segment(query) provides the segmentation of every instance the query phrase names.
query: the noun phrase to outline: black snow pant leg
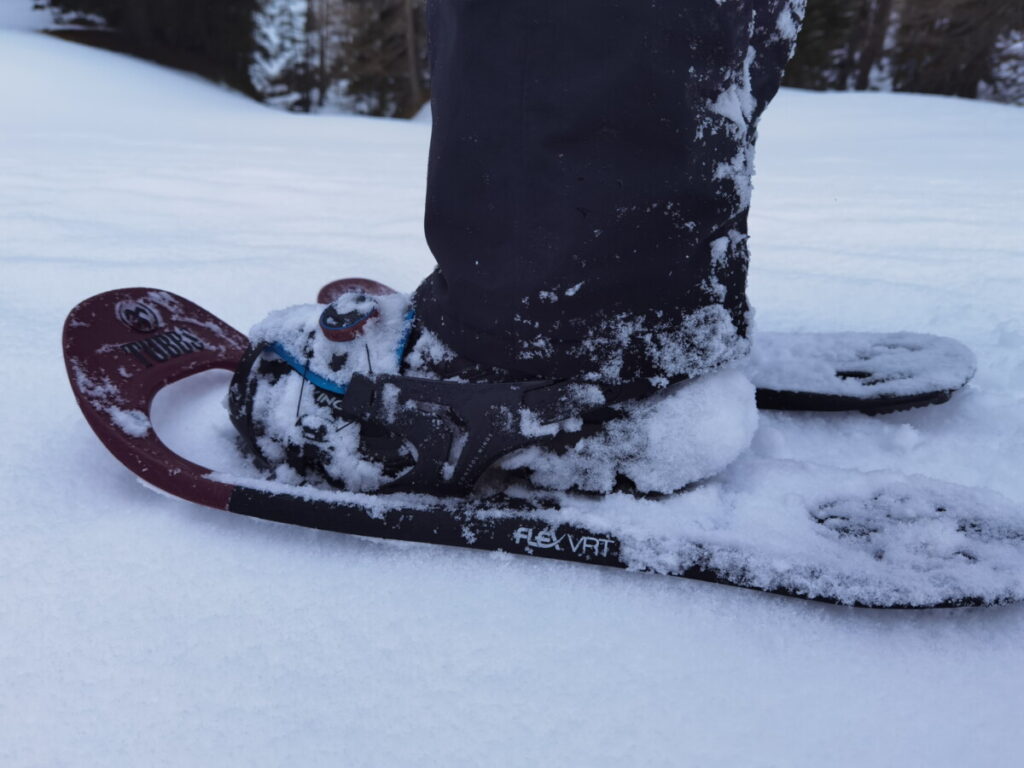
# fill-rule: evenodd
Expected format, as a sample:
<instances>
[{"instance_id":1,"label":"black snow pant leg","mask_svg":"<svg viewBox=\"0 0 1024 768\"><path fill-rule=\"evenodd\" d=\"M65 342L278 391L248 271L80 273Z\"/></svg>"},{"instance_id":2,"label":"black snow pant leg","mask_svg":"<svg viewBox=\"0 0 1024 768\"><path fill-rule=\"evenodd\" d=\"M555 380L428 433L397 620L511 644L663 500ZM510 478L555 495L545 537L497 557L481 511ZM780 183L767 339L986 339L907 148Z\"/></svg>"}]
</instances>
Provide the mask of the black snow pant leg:
<instances>
[{"instance_id":1,"label":"black snow pant leg","mask_svg":"<svg viewBox=\"0 0 1024 768\"><path fill-rule=\"evenodd\" d=\"M425 223L427 239L439 267L418 289L415 300L421 324L462 357L521 376L627 381L641 378L665 382L701 373L747 353L746 228L756 120L779 87L802 17L804 0L431 0L429 7L433 118Z\"/></svg>"}]
</instances>

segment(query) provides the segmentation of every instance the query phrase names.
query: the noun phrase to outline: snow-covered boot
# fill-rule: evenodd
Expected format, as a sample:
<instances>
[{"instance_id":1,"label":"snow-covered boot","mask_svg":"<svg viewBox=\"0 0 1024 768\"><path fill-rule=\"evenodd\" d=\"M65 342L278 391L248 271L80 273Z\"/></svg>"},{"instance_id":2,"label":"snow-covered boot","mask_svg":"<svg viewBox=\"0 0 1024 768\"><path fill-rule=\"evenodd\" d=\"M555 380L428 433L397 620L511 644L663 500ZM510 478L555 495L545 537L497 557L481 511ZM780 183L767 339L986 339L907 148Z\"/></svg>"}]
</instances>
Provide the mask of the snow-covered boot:
<instances>
[{"instance_id":1,"label":"snow-covered boot","mask_svg":"<svg viewBox=\"0 0 1024 768\"><path fill-rule=\"evenodd\" d=\"M339 281L324 303L298 306L274 312L250 331L250 351L236 372L228 399L232 420L249 449L278 479L323 483L353 491L410 490L444 495L469 492L486 471L524 473L540 487L607 492L623 486L643 492L668 493L719 471L748 446L757 421L753 387L738 371L723 371L668 386L607 387L594 382L529 380L459 358L422 327L417 329L409 298L371 280Z\"/></svg>"},{"instance_id":2,"label":"snow-covered boot","mask_svg":"<svg viewBox=\"0 0 1024 768\"><path fill-rule=\"evenodd\" d=\"M414 462L407 445L394 434L370 424L354 423L343 415L341 407L353 374L398 374L413 320L408 297L372 280L350 280L350 290L342 290L327 303L295 306L273 312L251 330L249 351L235 373L229 392L229 408L233 424L258 463L283 480L321 481L355 491L375 490L411 467Z\"/></svg>"}]
</instances>

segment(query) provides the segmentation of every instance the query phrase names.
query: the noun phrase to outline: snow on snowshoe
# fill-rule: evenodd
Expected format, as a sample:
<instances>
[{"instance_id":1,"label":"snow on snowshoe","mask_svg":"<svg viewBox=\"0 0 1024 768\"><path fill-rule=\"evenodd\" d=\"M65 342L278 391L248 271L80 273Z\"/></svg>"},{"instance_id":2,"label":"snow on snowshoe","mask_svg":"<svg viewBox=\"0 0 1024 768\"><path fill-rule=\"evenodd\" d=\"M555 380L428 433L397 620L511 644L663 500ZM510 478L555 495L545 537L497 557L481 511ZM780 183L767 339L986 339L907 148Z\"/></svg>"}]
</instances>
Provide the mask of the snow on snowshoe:
<instances>
[{"instance_id":1,"label":"snow on snowshoe","mask_svg":"<svg viewBox=\"0 0 1024 768\"><path fill-rule=\"evenodd\" d=\"M691 578L828 602L875 607L927 607L994 604L1024 600L1024 521L1021 508L992 492L888 472L855 472L796 462L743 457L720 475L685 492L657 499L620 494L593 497L509 487L503 495L456 498L404 493L362 494L212 472L174 453L159 439L149 418L155 393L170 383L211 368L236 369L250 349L244 336L188 300L163 291L138 288L107 292L78 304L65 322L63 348L71 386L88 423L112 453L148 484L192 502L257 518L351 534L493 550ZM375 385L395 382L401 395L401 375L353 373L357 398L343 413L364 406ZM442 382L439 410L452 406L459 383ZM373 313L365 311L345 322L329 317L328 326L346 327ZM372 408L402 407L400 398Z\"/></svg>"},{"instance_id":2,"label":"snow on snowshoe","mask_svg":"<svg viewBox=\"0 0 1024 768\"><path fill-rule=\"evenodd\" d=\"M918 333L778 333L755 333L751 354L743 367L757 388L758 407L766 409L832 411L852 410L878 414L943 403L970 381L977 369L974 354L962 344L950 338Z\"/></svg>"},{"instance_id":3,"label":"snow on snowshoe","mask_svg":"<svg viewBox=\"0 0 1024 768\"><path fill-rule=\"evenodd\" d=\"M398 374L412 322L408 298L372 281L353 281L323 304L297 306L274 312L251 330L248 351L237 368L230 389L229 403L231 420L258 463L267 470L289 469L296 480L321 481L339 488L358 491L379 489L414 465L413 455L401 438L381 427L346 418L342 406L352 378L355 373L369 375Z\"/></svg>"}]
</instances>

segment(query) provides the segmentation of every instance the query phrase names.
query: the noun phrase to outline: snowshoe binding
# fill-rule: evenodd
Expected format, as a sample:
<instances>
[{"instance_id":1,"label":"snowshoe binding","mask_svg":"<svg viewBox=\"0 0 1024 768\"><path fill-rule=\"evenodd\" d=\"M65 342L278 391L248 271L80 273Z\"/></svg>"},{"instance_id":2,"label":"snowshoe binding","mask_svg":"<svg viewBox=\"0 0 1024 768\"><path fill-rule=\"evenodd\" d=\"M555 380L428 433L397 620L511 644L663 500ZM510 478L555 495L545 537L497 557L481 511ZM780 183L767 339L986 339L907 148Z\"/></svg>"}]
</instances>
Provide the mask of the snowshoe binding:
<instances>
[{"instance_id":1,"label":"snowshoe binding","mask_svg":"<svg viewBox=\"0 0 1024 768\"><path fill-rule=\"evenodd\" d=\"M229 401L232 421L258 462L281 478L363 492L412 490L442 495L469 493L486 473L497 479L512 471L542 488L607 493L617 488L649 493L669 493L720 471L749 445L757 423L754 389L740 372L727 370L660 389L649 383L611 387L585 382L529 380L437 380L438 370L480 376L474 363L463 364L426 330L414 329L415 315L406 297L370 280L349 280L330 285L319 296L327 302L276 311L250 331L250 348L235 374Z\"/></svg>"}]
</instances>

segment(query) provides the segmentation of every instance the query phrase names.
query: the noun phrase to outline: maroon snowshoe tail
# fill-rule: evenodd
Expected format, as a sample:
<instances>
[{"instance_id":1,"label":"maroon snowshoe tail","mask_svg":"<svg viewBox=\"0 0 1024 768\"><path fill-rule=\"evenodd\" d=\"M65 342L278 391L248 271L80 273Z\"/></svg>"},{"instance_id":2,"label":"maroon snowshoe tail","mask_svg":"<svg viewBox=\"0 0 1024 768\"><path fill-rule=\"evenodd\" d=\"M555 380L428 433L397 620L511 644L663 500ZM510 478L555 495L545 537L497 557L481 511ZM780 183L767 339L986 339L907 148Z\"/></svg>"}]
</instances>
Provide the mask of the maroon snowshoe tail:
<instances>
[{"instance_id":1,"label":"maroon snowshoe tail","mask_svg":"<svg viewBox=\"0 0 1024 768\"><path fill-rule=\"evenodd\" d=\"M247 337L188 300L169 292L145 288L128 288L101 293L78 304L67 317L63 333L63 349L69 380L79 405L92 429L112 454L145 481L169 493L203 505L227 509L234 486L207 478L211 471L185 459L168 448L155 433L150 418L150 407L157 392L168 384L216 367L233 371L247 348Z\"/></svg>"},{"instance_id":2,"label":"maroon snowshoe tail","mask_svg":"<svg viewBox=\"0 0 1024 768\"><path fill-rule=\"evenodd\" d=\"M317 298L317 304L328 304L346 293L357 291L361 291L372 296L382 296L397 293L394 289L376 281L364 278L344 278L327 284L320 289Z\"/></svg>"}]
</instances>

